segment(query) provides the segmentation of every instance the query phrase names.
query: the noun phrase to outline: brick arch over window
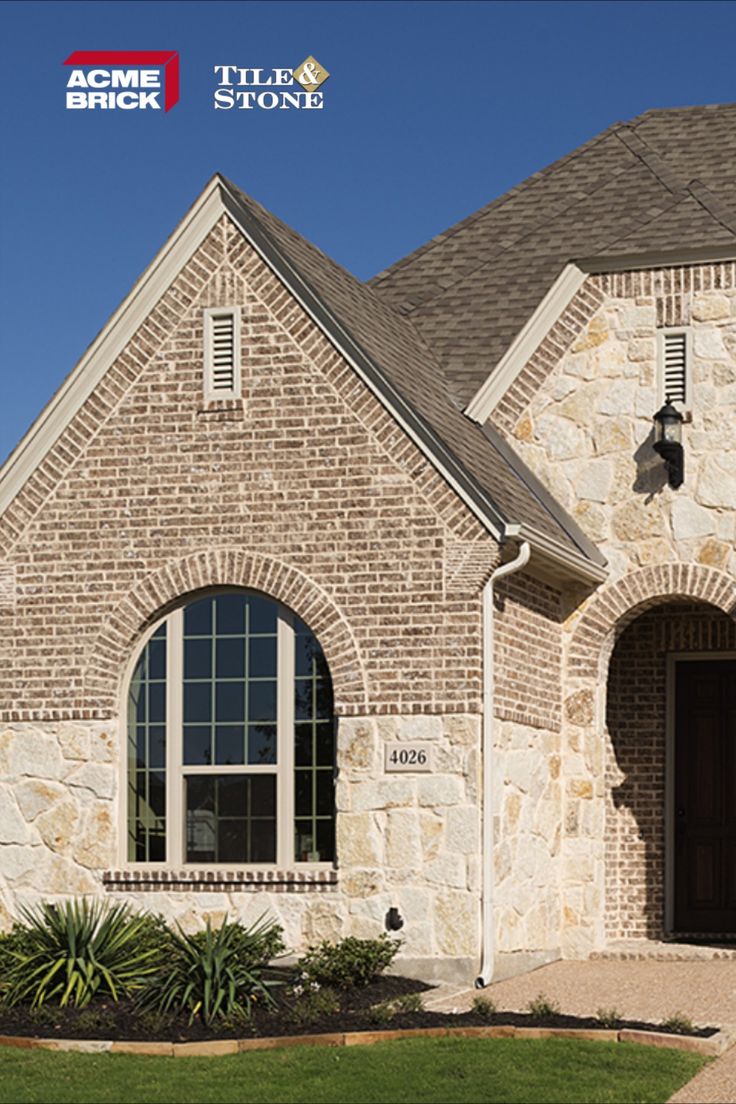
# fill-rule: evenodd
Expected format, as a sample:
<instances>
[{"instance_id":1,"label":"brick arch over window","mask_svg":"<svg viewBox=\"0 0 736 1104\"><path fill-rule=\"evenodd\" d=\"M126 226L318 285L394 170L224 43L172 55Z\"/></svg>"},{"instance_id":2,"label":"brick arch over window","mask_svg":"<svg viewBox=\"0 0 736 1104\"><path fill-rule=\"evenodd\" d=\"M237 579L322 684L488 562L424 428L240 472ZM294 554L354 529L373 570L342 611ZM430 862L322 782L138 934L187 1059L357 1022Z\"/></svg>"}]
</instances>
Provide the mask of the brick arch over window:
<instances>
[{"instance_id":1,"label":"brick arch over window","mask_svg":"<svg viewBox=\"0 0 736 1104\"><path fill-rule=\"evenodd\" d=\"M309 626L318 638L329 664L335 696L335 711L344 714L358 714L367 710L368 698L367 681L357 644L344 616L335 603L318 585L292 566L261 554L222 549L197 554L172 562L143 578L107 617L89 655L85 670L85 687L90 699L97 703L96 715L113 715L117 709L122 676L135 644L142 632L183 596L201 589L219 586L240 586L259 591L289 607Z\"/></svg>"},{"instance_id":2,"label":"brick arch over window","mask_svg":"<svg viewBox=\"0 0 736 1104\"><path fill-rule=\"evenodd\" d=\"M736 580L720 571L700 565L665 564L644 568L630 574L595 596L581 618L573 634L568 653L568 675L574 678L597 677L606 667L616 640L627 625L647 609L667 600L683 598L705 602L736 618Z\"/></svg>"}]
</instances>

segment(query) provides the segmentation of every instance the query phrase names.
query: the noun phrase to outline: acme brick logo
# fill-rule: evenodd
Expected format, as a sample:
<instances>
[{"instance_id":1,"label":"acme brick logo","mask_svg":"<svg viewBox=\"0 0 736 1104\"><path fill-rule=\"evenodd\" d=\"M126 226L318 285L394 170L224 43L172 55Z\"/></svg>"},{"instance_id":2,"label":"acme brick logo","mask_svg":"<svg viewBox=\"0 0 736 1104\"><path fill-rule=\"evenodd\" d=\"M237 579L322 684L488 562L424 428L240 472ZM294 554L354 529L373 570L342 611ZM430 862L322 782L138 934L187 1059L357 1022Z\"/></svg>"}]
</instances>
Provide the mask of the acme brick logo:
<instances>
[{"instance_id":1,"label":"acme brick logo","mask_svg":"<svg viewBox=\"0 0 736 1104\"><path fill-rule=\"evenodd\" d=\"M260 68L243 68L232 65L216 65L213 70L218 79L218 85L214 93L214 107L219 110L242 109L322 109L324 105L323 93L320 89L329 76L328 72L313 56L309 56L295 69L285 68L264 69Z\"/></svg>"},{"instance_id":2,"label":"acme brick logo","mask_svg":"<svg viewBox=\"0 0 736 1104\"><path fill-rule=\"evenodd\" d=\"M73 67L67 81L66 109L96 110L162 110L167 113L179 100L179 55L177 51L75 51L65 60L64 65Z\"/></svg>"}]
</instances>

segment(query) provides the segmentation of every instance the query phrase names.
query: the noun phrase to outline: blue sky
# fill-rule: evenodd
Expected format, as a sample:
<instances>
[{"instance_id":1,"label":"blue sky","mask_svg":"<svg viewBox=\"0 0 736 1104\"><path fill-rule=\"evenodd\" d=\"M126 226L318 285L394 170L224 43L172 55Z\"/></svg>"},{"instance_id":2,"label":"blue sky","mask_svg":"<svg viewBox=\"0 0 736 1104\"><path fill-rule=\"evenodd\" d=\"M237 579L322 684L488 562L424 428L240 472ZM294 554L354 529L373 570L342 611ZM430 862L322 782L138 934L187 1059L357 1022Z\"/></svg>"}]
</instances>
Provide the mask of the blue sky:
<instances>
[{"instance_id":1,"label":"blue sky","mask_svg":"<svg viewBox=\"0 0 736 1104\"><path fill-rule=\"evenodd\" d=\"M2 52L0 110L0 367L5 385L0 413L0 458L11 450L127 292L214 171L223 172L363 279L614 122L655 106L736 101L733 43L736 36L736 6L731 2L422 2L166 2L129 0L46 2L0 2ZM67 54L84 50L179 50L182 70L182 99L171 112L68 112L64 105ZM323 111L213 111L214 65L294 67L310 53L330 71Z\"/></svg>"}]
</instances>

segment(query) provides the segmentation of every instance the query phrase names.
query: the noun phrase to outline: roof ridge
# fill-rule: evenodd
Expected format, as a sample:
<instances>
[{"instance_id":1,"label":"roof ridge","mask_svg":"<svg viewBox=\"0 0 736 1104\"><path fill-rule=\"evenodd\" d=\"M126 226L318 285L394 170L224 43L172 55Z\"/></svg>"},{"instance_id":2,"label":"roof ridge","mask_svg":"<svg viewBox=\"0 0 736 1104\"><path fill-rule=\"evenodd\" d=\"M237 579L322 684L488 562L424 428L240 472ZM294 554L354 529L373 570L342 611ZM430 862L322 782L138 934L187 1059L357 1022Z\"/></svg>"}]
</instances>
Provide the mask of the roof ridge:
<instances>
[{"instance_id":1,"label":"roof ridge","mask_svg":"<svg viewBox=\"0 0 736 1104\"><path fill-rule=\"evenodd\" d=\"M421 315L422 309L439 297L445 295L450 289L454 288L498 258L517 249L519 245L549 223L550 218L537 221L529 227L512 242L500 248L492 256L481 261L472 268L464 272L455 280L447 284L425 299L413 309L403 312L404 317L411 318L414 314ZM578 196L569 204L556 210L553 217L556 218L571 211L578 205L587 201L599 191L609 186L612 178L607 178L597 187L586 193ZM627 175L634 166L630 165L615 176L620 177Z\"/></svg>"},{"instance_id":2,"label":"roof ridge","mask_svg":"<svg viewBox=\"0 0 736 1104\"><path fill-rule=\"evenodd\" d=\"M566 163L571 162L615 133L617 129L628 124L618 121L559 159L531 174L523 180L510 188L481 208L471 213L427 241L366 281L369 285L379 288L383 281L438 246L445 244L448 240L501 207L524 191L556 172Z\"/></svg>"},{"instance_id":3,"label":"roof ridge","mask_svg":"<svg viewBox=\"0 0 736 1104\"><path fill-rule=\"evenodd\" d=\"M732 233L736 235L736 214L729 209L718 196L713 193L704 182L695 178L688 184L688 192L712 217Z\"/></svg>"},{"instance_id":4,"label":"roof ridge","mask_svg":"<svg viewBox=\"0 0 736 1104\"><path fill-rule=\"evenodd\" d=\"M630 126L626 125L619 129L616 136L633 154L639 158L642 162L667 189L674 194L684 194L687 190L687 186L662 156L649 145Z\"/></svg>"}]
</instances>

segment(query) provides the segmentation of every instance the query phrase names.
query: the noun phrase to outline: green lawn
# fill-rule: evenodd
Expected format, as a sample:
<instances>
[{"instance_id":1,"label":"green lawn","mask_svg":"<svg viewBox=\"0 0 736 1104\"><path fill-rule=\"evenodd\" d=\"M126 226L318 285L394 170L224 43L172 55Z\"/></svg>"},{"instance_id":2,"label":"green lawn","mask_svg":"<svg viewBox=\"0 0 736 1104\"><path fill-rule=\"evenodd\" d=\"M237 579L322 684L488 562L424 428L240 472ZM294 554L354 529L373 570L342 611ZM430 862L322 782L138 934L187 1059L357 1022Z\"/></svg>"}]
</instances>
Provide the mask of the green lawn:
<instances>
[{"instance_id":1,"label":"green lawn","mask_svg":"<svg viewBox=\"0 0 736 1104\"><path fill-rule=\"evenodd\" d=\"M36 1102L40 1104L105 1102L226 1102L230 1104L332 1104L377 1104L478 1102L540 1104L663 1102L702 1066L703 1059L688 1053L630 1045L554 1040L538 1041L443 1039L410 1039L373 1046L350 1048L299 1048L267 1052L253 1052L218 1058L163 1058L122 1055L90 1055L0 1048L0 1102Z\"/></svg>"}]
</instances>

